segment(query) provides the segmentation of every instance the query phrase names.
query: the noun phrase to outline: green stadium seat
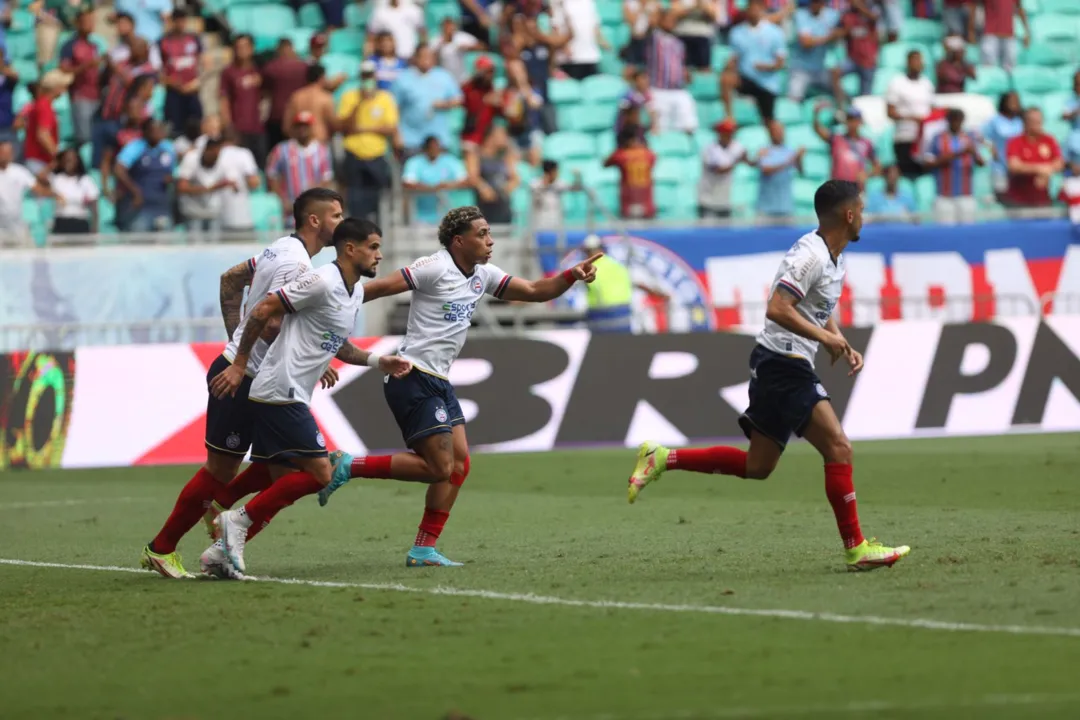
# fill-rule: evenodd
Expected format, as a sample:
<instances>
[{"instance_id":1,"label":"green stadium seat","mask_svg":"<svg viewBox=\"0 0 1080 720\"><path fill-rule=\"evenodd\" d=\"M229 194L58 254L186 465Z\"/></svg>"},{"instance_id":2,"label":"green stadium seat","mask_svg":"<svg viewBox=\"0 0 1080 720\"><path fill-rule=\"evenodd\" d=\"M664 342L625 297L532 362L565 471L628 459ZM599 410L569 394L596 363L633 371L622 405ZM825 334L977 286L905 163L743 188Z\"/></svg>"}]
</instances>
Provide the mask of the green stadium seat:
<instances>
[{"instance_id":1,"label":"green stadium seat","mask_svg":"<svg viewBox=\"0 0 1080 720\"><path fill-rule=\"evenodd\" d=\"M530 216L531 206L531 193L528 187L517 187L511 194L511 210L514 223L521 225L527 224Z\"/></svg>"},{"instance_id":2,"label":"green stadium seat","mask_svg":"<svg viewBox=\"0 0 1080 720\"><path fill-rule=\"evenodd\" d=\"M627 86L624 80L618 76L601 74L589 77L581 82L581 91L582 97L591 103L608 103L618 101L627 92Z\"/></svg>"},{"instance_id":3,"label":"green stadium seat","mask_svg":"<svg viewBox=\"0 0 1080 720\"><path fill-rule=\"evenodd\" d=\"M831 161L827 156L816 153L807 153L803 159L803 175L808 178L813 179L819 182L829 178L831 171Z\"/></svg>"},{"instance_id":4,"label":"green stadium seat","mask_svg":"<svg viewBox=\"0 0 1080 720\"><path fill-rule=\"evenodd\" d=\"M653 170L653 176L654 182L676 185L682 182L685 178L684 158L670 158L660 157L657 162Z\"/></svg>"},{"instance_id":5,"label":"green stadium seat","mask_svg":"<svg viewBox=\"0 0 1080 720\"><path fill-rule=\"evenodd\" d=\"M723 105L719 102L698 102L696 108L700 127L710 129L717 122L724 117L724 110Z\"/></svg>"},{"instance_id":6,"label":"green stadium seat","mask_svg":"<svg viewBox=\"0 0 1080 720\"><path fill-rule=\"evenodd\" d=\"M100 230L110 229L115 226L115 208L112 202L106 198L103 197L98 200L98 217Z\"/></svg>"},{"instance_id":7,"label":"green stadium seat","mask_svg":"<svg viewBox=\"0 0 1080 720\"><path fill-rule=\"evenodd\" d=\"M348 54L332 53L328 53L322 57L322 64L326 71L327 75L332 76L342 73L347 77L352 78L358 76L361 63L361 59L357 56Z\"/></svg>"},{"instance_id":8,"label":"green stadium seat","mask_svg":"<svg viewBox=\"0 0 1080 720\"><path fill-rule=\"evenodd\" d=\"M1033 42L1033 47L1040 43L1051 42L1074 43L1080 40L1080 20L1070 16L1054 14L1043 14L1030 20Z\"/></svg>"},{"instance_id":9,"label":"green stadium seat","mask_svg":"<svg viewBox=\"0 0 1080 720\"><path fill-rule=\"evenodd\" d=\"M282 208L280 199L276 194L267 192L255 192L250 195L251 210L255 221L256 229L263 230L282 229Z\"/></svg>"},{"instance_id":10,"label":"green stadium seat","mask_svg":"<svg viewBox=\"0 0 1080 720\"><path fill-rule=\"evenodd\" d=\"M298 26L318 30L324 29L325 24L325 17L322 12L320 7L315 3L308 3L300 6L297 17Z\"/></svg>"},{"instance_id":11,"label":"green stadium seat","mask_svg":"<svg viewBox=\"0 0 1080 720\"><path fill-rule=\"evenodd\" d=\"M613 102L607 103L584 103L574 106L565 106L559 110L559 128L588 133L597 133L613 128L617 112L617 105ZM563 126L563 117L569 118L569 126Z\"/></svg>"},{"instance_id":12,"label":"green stadium seat","mask_svg":"<svg viewBox=\"0 0 1080 720\"><path fill-rule=\"evenodd\" d=\"M666 132L655 136L651 136L648 141L650 148L658 155L664 157L683 157L695 155L692 139L686 133L674 132Z\"/></svg>"},{"instance_id":13,"label":"green stadium seat","mask_svg":"<svg viewBox=\"0 0 1080 720\"><path fill-rule=\"evenodd\" d=\"M33 32L35 24L35 18L33 13L26 9L22 8L16 8L11 11L11 32L19 32L28 31Z\"/></svg>"},{"instance_id":14,"label":"green stadium seat","mask_svg":"<svg viewBox=\"0 0 1080 720\"><path fill-rule=\"evenodd\" d=\"M19 32L8 32L6 39L6 47L9 60L28 59L36 59L36 42L34 33L31 31L21 31Z\"/></svg>"},{"instance_id":15,"label":"green stadium seat","mask_svg":"<svg viewBox=\"0 0 1080 720\"><path fill-rule=\"evenodd\" d=\"M717 75L711 72L706 72L702 73L693 73L691 79L689 86L689 90L695 99L699 101L716 101L720 96L719 79Z\"/></svg>"},{"instance_id":16,"label":"green stadium seat","mask_svg":"<svg viewBox=\"0 0 1080 720\"><path fill-rule=\"evenodd\" d=\"M40 75L39 70L34 59L29 60L12 60L11 65L18 73L20 85L24 85L37 81Z\"/></svg>"},{"instance_id":17,"label":"green stadium seat","mask_svg":"<svg viewBox=\"0 0 1080 720\"><path fill-rule=\"evenodd\" d=\"M804 147L810 150L821 147L823 142L814 130L812 126L803 124L786 128L785 139L786 144L793 148Z\"/></svg>"},{"instance_id":18,"label":"green stadium seat","mask_svg":"<svg viewBox=\"0 0 1080 720\"><path fill-rule=\"evenodd\" d=\"M548 100L551 104L556 105L573 104L581 102L582 98L581 89L579 81L571 78L564 79L553 79L549 81L548 88Z\"/></svg>"},{"instance_id":19,"label":"green stadium seat","mask_svg":"<svg viewBox=\"0 0 1080 720\"><path fill-rule=\"evenodd\" d=\"M344 15L346 26L354 28L360 28L362 29L366 26L371 14L373 3L347 3L345 9Z\"/></svg>"},{"instance_id":20,"label":"green stadium seat","mask_svg":"<svg viewBox=\"0 0 1080 720\"><path fill-rule=\"evenodd\" d=\"M616 148L617 142L615 134L613 130L607 130L596 135L596 142L597 156L602 160L607 158Z\"/></svg>"},{"instance_id":21,"label":"green stadium seat","mask_svg":"<svg viewBox=\"0 0 1080 720\"><path fill-rule=\"evenodd\" d=\"M793 101L785 97L777 99L774 110L774 115L778 121L785 125L789 125L797 124L802 122L802 104Z\"/></svg>"},{"instance_id":22,"label":"green stadium seat","mask_svg":"<svg viewBox=\"0 0 1080 720\"><path fill-rule=\"evenodd\" d=\"M1057 13L1057 14L1080 17L1080 4L1073 0L1040 0L1040 6L1039 10L1040 14Z\"/></svg>"},{"instance_id":23,"label":"green stadium seat","mask_svg":"<svg viewBox=\"0 0 1080 720\"><path fill-rule=\"evenodd\" d=\"M429 2L426 7L426 14L429 24L438 29L445 18L452 18L457 22L460 18L460 10L459 5L455 2ZM364 3L361 5L367 5L370 3Z\"/></svg>"},{"instance_id":24,"label":"green stadium seat","mask_svg":"<svg viewBox=\"0 0 1080 720\"><path fill-rule=\"evenodd\" d=\"M615 50L602 50L599 66L599 70L601 74L617 77L619 77L623 74L624 66L622 61Z\"/></svg>"},{"instance_id":25,"label":"green stadium seat","mask_svg":"<svg viewBox=\"0 0 1080 720\"><path fill-rule=\"evenodd\" d=\"M612 48L622 48L629 42L631 33L630 28L624 25L610 25L602 28L602 34Z\"/></svg>"},{"instance_id":26,"label":"green stadium seat","mask_svg":"<svg viewBox=\"0 0 1080 720\"><path fill-rule=\"evenodd\" d=\"M587 159L593 159L596 154L596 144L593 137L585 133L570 131L559 131L546 136L544 143L544 157L561 163L574 158Z\"/></svg>"},{"instance_id":27,"label":"green stadium seat","mask_svg":"<svg viewBox=\"0 0 1080 720\"><path fill-rule=\"evenodd\" d=\"M600 157L594 167L587 169L581 173L583 183L588 187L594 187L606 185L617 185L620 179L620 174L617 168L611 167L604 167L601 162L606 158ZM568 179L573 180L572 176L568 175L563 175Z\"/></svg>"},{"instance_id":28,"label":"green stadium seat","mask_svg":"<svg viewBox=\"0 0 1080 720\"><path fill-rule=\"evenodd\" d=\"M721 71L725 68L732 53L730 47L718 44L713 44L711 52L711 68L716 71Z\"/></svg>"},{"instance_id":29,"label":"green stadium seat","mask_svg":"<svg viewBox=\"0 0 1080 720\"><path fill-rule=\"evenodd\" d=\"M597 8L602 24L606 26L616 26L625 24L621 4L617 2L598 2Z\"/></svg>"},{"instance_id":30,"label":"green stadium seat","mask_svg":"<svg viewBox=\"0 0 1080 720\"><path fill-rule=\"evenodd\" d=\"M920 51L927 62L931 59L931 54L927 45L911 42L896 42L883 45L879 58L879 69L888 68L903 71L906 67L908 53L915 50Z\"/></svg>"},{"instance_id":31,"label":"green stadium seat","mask_svg":"<svg viewBox=\"0 0 1080 720\"><path fill-rule=\"evenodd\" d=\"M362 31L343 29L332 32L329 37L328 52L361 55L363 51L366 35ZM306 43L302 50L307 51L308 46Z\"/></svg>"},{"instance_id":32,"label":"green stadium seat","mask_svg":"<svg viewBox=\"0 0 1080 720\"><path fill-rule=\"evenodd\" d=\"M738 215L744 217L752 216L757 205L759 189L757 170L754 177L739 181L732 184L731 201L733 207Z\"/></svg>"},{"instance_id":33,"label":"green stadium seat","mask_svg":"<svg viewBox=\"0 0 1080 720\"><path fill-rule=\"evenodd\" d=\"M745 148L750 157L755 157L762 148L767 147L770 143L767 130L761 126L752 126L739 129L736 134L736 138L741 145Z\"/></svg>"},{"instance_id":34,"label":"green stadium seat","mask_svg":"<svg viewBox=\"0 0 1080 720\"><path fill-rule=\"evenodd\" d=\"M736 98L733 104L734 119L739 126L746 126L759 125L762 121L756 102L749 98Z\"/></svg>"},{"instance_id":35,"label":"green stadium seat","mask_svg":"<svg viewBox=\"0 0 1080 720\"><path fill-rule=\"evenodd\" d=\"M928 212L933 208L934 200L937 194L936 182L932 175L924 175L916 180L914 184L914 195L920 212Z\"/></svg>"},{"instance_id":36,"label":"green stadium seat","mask_svg":"<svg viewBox=\"0 0 1080 720\"><path fill-rule=\"evenodd\" d=\"M280 37L293 28L297 26L297 18L292 9L286 6L262 4L258 5L230 6L226 11L226 18L234 32L273 37ZM312 7L305 4L304 8Z\"/></svg>"},{"instance_id":37,"label":"green stadium seat","mask_svg":"<svg viewBox=\"0 0 1080 720\"><path fill-rule=\"evenodd\" d=\"M1027 66L1060 67L1072 64L1075 53L1061 45L1048 42L1044 43L1037 42L1023 52L1020 57L1020 64Z\"/></svg>"},{"instance_id":38,"label":"green stadium seat","mask_svg":"<svg viewBox=\"0 0 1080 720\"><path fill-rule=\"evenodd\" d=\"M944 26L936 20L917 18L907 18L902 24L900 30L900 38L903 42L930 45L940 43L944 36Z\"/></svg>"},{"instance_id":39,"label":"green stadium seat","mask_svg":"<svg viewBox=\"0 0 1080 720\"><path fill-rule=\"evenodd\" d=\"M872 95L884 96L889 85L894 78L902 72L894 68L879 67L875 75L872 90Z\"/></svg>"},{"instance_id":40,"label":"green stadium seat","mask_svg":"<svg viewBox=\"0 0 1080 720\"><path fill-rule=\"evenodd\" d=\"M976 78L967 81L966 90L971 93L987 95L995 98L1011 89L1011 83L1008 73L1002 68L995 66L979 66L976 70Z\"/></svg>"},{"instance_id":41,"label":"green stadium seat","mask_svg":"<svg viewBox=\"0 0 1080 720\"><path fill-rule=\"evenodd\" d=\"M1033 66L1018 66L1012 73L1013 86L1018 92L1027 93L1042 94L1064 90L1067 86L1063 88L1060 76L1046 71L1046 69Z\"/></svg>"}]
</instances>

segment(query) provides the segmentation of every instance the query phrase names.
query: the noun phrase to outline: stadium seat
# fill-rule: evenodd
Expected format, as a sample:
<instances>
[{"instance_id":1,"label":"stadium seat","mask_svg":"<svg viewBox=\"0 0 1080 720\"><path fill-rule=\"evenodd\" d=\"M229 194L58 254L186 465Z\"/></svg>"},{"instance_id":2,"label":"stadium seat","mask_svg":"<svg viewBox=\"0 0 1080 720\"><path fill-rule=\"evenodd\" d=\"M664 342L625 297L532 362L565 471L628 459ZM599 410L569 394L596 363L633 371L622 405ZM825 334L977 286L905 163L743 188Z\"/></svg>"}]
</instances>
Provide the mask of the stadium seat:
<instances>
[{"instance_id":1,"label":"stadium seat","mask_svg":"<svg viewBox=\"0 0 1080 720\"><path fill-rule=\"evenodd\" d=\"M548 83L548 100L552 105L574 104L582 101L580 82L571 78L553 79Z\"/></svg>"},{"instance_id":2,"label":"stadium seat","mask_svg":"<svg viewBox=\"0 0 1080 720\"><path fill-rule=\"evenodd\" d=\"M921 52L925 61L930 62L931 54L927 45L913 42L895 42L883 45L879 58L879 68L883 70L887 68L902 71L906 68L908 52L916 50Z\"/></svg>"},{"instance_id":3,"label":"stadium seat","mask_svg":"<svg viewBox=\"0 0 1080 720\"><path fill-rule=\"evenodd\" d=\"M609 156L616 148L617 141L614 131L606 131L599 133L596 137L596 141L597 157L602 160Z\"/></svg>"},{"instance_id":4,"label":"stadium seat","mask_svg":"<svg viewBox=\"0 0 1080 720\"><path fill-rule=\"evenodd\" d=\"M740 180L732 184L731 199L732 206L740 216L750 216L754 214L754 209L757 204L759 188L759 184L756 177L751 179Z\"/></svg>"},{"instance_id":5,"label":"stadium seat","mask_svg":"<svg viewBox=\"0 0 1080 720\"><path fill-rule=\"evenodd\" d=\"M1037 42L1023 52L1020 59L1022 65L1029 66L1059 67L1071 64L1074 58L1074 53L1058 44Z\"/></svg>"},{"instance_id":6,"label":"stadium seat","mask_svg":"<svg viewBox=\"0 0 1080 720\"><path fill-rule=\"evenodd\" d=\"M272 37L280 37L297 25L297 18L292 9L286 6L261 4L258 5L230 6L226 12L226 17L233 32ZM317 27L321 27L321 14L316 6L315 10L320 16L320 23ZM313 6L305 5L302 10Z\"/></svg>"},{"instance_id":7,"label":"stadium seat","mask_svg":"<svg viewBox=\"0 0 1080 720\"><path fill-rule=\"evenodd\" d=\"M1019 66L1013 70L1012 76L1014 88L1023 93L1041 94L1063 90L1060 77L1055 74L1047 72L1046 69L1033 66Z\"/></svg>"},{"instance_id":8,"label":"stadium seat","mask_svg":"<svg viewBox=\"0 0 1080 720\"><path fill-rule=\"evenodd\" d=\"M749 98L737 98L733 104L734 119L739 126L748 126L761 124L761 117L756 102Z\"/></svg>"},{"instance_id":9,"label":"stadium seat","mask_svg":"<svg viewBox=\"0 0 1080 720\"><path fill-rule=\"evenodd\" d=\"M593 137L585 133L570 131L559 131L546 137L544 143L544 154L545 158L563 162L574 158L591 159L596 156L596 144Z\"/></svg>"},{"instance_id":10,"label":"stadium seat","mask_svg":"<svg viewBox=\"0 0 1080 720\"><path fill-rule=\"evenodd\" d=\"M927 212L931 210L937 193L937 189L936 182L932 175L924 175L916 180L914 184L914 193L920 212Z\"/></svg>"},{"instance_id":11,"label":"stadium seat","mask_svg":"<svg viewBox=\"0 0 1080 720\"><path fill-rule=\"evenodd\" d=\"M930 45L940 43L944 35L944 28L942 24L935 20L910 17L905 19L900 28L900 38L903 42Z\"/></svg>"},{"instance_id":12,"label":"stadium seat","mask_svg":"<svg viewBox=\"0 0 1080 720\"><path fill-rule=\"evenodd\" d=\"M460 17L460 9L458 3L454 2L429 2L426 7L426 13L429 25L434 27L437 31L443 20L447 18L453 18L456 22ZM357 3L357 5L369 5L369 3Z\"/></svg>"},{"instance_id":13,"label":"stadium seat","mask_svg":"<svg viewBox=\"0 0 1080 720\"><path fill-rule=\"evenodd\" d=\"M1010 89L1011 83L1008 73L1002 68L995 66L979 66L976 70L976 78L968 81L966 87L968 92L986 95L996 98Z\"/></svg>"},{"instance_id":14,"label":"stadium seat","mask_svg":"<svg viewBox=\"0 0 1080 720\"><path fill-rule=\"evenodd\" d=\"M300 27L310 28L316 30L321 30L325 24L325 17L319 5L315 3L308 3L300 6L297 18Z\"/></svg>"},{"instance_id":15,"label":"stadium seat","mask_svg":"<svg viewBox=\"0 0 1080 720\"><path fill-rule=\"evenodd\" d=\"M614 102L608 103L585 103L572 107L569 113L559 112L560 128L589 133L597 133L613 127L618 108ZM564 117L570 117L570 127L563 127L562 121Z\"/></svg>"},{"instance_id":16,"label":"stadium seat","mask_svg":"<svg viewBox=\"0 0 1080 720\"><path fill-rule=\"evenodd\" d=\"M804 176L819 182L829 178L831 171L831 159L823 154L815 153L808 153L804 156L802 164Z\"/></svg>"},{"instance_id":17,"label":"stadium seat","mask_svg":"<svg viewBox=\"0 0 1080 720\"><path fill-rule=\"evenodd\" d=\"M583 98L592 103L608 103L618 101L627 90L627 85L622 79L616 76L602 74L591 76L581 82L581 94Z\"/></svg>"},{"instance_id":18,"label":"stadium seat","mask_svg":"<svg viewBox=\"0 0 1080 720\"><path fill-rule=\"evenodd\" d=\"M602 24L606 26L619 26L624 24L622 5L618 3L604 2L597 3L597 8Z\"/></svg>"},{"instance_id":19,"label":"stadium seat","mask_svg":"<svg viewBox=\"0 0 1080 720\"><path fill-rule=\"evenodd\" d=\"M36 58L36 40L33 32L21 31L23 32L11 32L7 34L6 41L7 53L9 60L32 59Z\"/></svg>"},{"instance_id":20,"label":"stadium seat","mask_svg":"<svg viewBox=\"0 0 1080 720\"><path fill-rule=\"evenodd\" d=\"M1075 17L1053 14L1042 14L1030 20L1033 42L1033 47L1041 43L1076 43L1080 38L1080 22Z\"/></svg>"},{"instance_id":21,"label":"stadium seat","mask_svg":"<svg viewBox=\"0 0 1080 720\"><path fill-rule=\"evenodd\" d=\"M666 132L649 138L649 146L656 154L662 157L682 157L694 155L694 147L691 139L687 134L678 132Z\"/></svg>"},{"instance_id":22,"label":"stadium seat","mask_svg":"<svg viewBox=\"0 0 1080 720\"><path fill-rule=\"evenodd\" d=\"M705 128L711 128L712 125L724 117L724 110L721 102L698 102L696 108L700 127Z\"/></svg>"},{"instance_id":23,"label":"stadium seat","mask_svg":"<svg viewBox=\"0 0 1080 720\"><path fill-rule=\"evenodd\" d=\"M778 99L775 105L774 112L775 118L784 125L793 125L803 122L802 118L803 112L801 104L793 101L788 98L784 97Z\"/></svg>"},{"instance_id":24,"label":"stadium seat","mask_svg":"<svg viewBox=\"0 0 1080 720\"><path fill-rule=\"evenodd\" d=\"M690 82L689 89L694 98L699 101L715 101L720 97L719 80L718 76L713 73L709 72L707 73L693 73Z\"/></svg>"},{"instance_id":25,"label":"stadium seat","mask_svg":"<svg viewBox=\"0 0 1080 720\"><path fill-rule=\"evenodd\" d=\"M10 65L18 72L20 85L36 82L40 75L39 70L34 59L28 60L13 60Z\"/></svg>"},{"instance_id":26,"label":"stadium seat","mask_svg":"<svg viewBox=\"0 0 1080 720\"><path fill-rule=\"evenodd\" d=\"M807 125L790 126L786 130L785 143L792 148L805 147L809 150L818 147L822 146L822 141L811 126ZM767 138L765 143L768 144Z\"/></svg>"},{"instance_id":27,"label":"stadium seat","mask_svg":"<svg viewBox=\"0 0 1080 720\"><path fill-rule=\"evenodd\" d=\"M883 96L886 94L889 85L894 78L902 72L898 69L879 66L874 78L874 82L872 88L872 95Z\"/></svg>"},{"instance_id":28,"label":"stadium seat","mask_svg":"<svg viewBox=\"0 0 1080 720\"><path fill-rule=\"evenodd\" d=\"M359 74L361 61L359 57L348 54L328 53L322 57L322 64L326 71L327 75L331 76L341 73L350 78L355 77Z\"/></svg>"},{"instance_id":29,"label":"stadium seat","mask_svg":"<svg viewBox=\"0 0 1080 720\"><path fill-rule=\"evenodd\" d=\"M276 194L267 192L255 192L250 195L251 210L255 221L256 229L261 230L280 229L282 225L282 208L280 199Z\"/></svg>"},{"instance_id":30,"label":"stadium seat","mask_svg":"<svg viewBox=\"0 0 1080 720\"><path fill-rule=\"evenodd\" d=\"M1080 17L1080 4L1073 0L1040 0L1040 14L1052 13Z\"/></svg>"},{"instance_id":31,"label":"stadium seat","mask_svg":"<svg viewBox=\"0 0 1080 720\"><path fill-rule=\"evenodd\" d=\"M755 157L762 148L767 147L770 143L767 131L764 127L760 126L741 127L737 132L736 138L751 157Z\"/></svg>"},{"instance_id":32,"label":"stadium seat","mask_svg":"<svg viewBox=\"0 0 1080 720\"><path fill-rule=\"evenodd\" d=\"M359 31L344 29L331 33L329 37L328 52L333 53L345 53L358 55L362 54L365 41L365 34ZM305 44L303 48L305 53L309 45Z\"/></svg>"},{"instance_id":33,"label":"stadium seat","mask_svg":"<svg viewBox=\"0 0 1080 720\"><path fill-rule=\"evenodd\" d=\"M344 15L346 26L361 29L365 28L372 11L372 7L373 3L347 3L345 9Z\"/></svg>"},{"instance_id":34,"label":"stadium seat","mask_svg":"<svg viewBox=\"0 0 1080 720\"><path fill-rule=\"evenodd\" d=\"M716 43L712 46L711 55L711 68L716 71L721 71L725 68L732 53L730 47Z\"/></svg>"}]
</instances>

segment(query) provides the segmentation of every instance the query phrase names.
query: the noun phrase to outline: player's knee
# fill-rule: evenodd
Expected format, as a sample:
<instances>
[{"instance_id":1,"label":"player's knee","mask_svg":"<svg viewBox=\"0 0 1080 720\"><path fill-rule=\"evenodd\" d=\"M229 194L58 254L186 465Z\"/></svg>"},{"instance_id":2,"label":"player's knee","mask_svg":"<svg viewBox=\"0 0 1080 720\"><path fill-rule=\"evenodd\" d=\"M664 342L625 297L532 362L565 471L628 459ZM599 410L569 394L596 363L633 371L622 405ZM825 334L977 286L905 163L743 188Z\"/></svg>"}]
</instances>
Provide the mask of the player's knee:
<instances>
[{"instance_id":1,"label":"player's knee","mask_svg":"<svg viewBox=\"0 0 1080 720\"><path fill-rule=\"evenodd\" d=\"M848 438L842 434L831 439L827 446L825 455L825 461L829 463L851 464L853 459L853 448Z\"/></svg>"},{"instance_id":2,"label":"player's knee","mask_svg":"<svg viewBox=\"0 0 1080 720\"><path fill-rule=\"evenodd\" d=\"M745 478L750 479L764 480L768 478L776 467L776 462L772 462L765 460L752 460L748 458Z\"/></svg>"},{"instance_id":3,"label":"player's knee","mask_svg":"<svg viewBox=\"0 0 1080 720\"><path fill-rule=\"evenodd\" d=\"M241 459L210 452L203 467L219 482L223 484L229 483L237 474L241 463Z\"/></svg>"},{"instance_id":4,"label":"player's knee","mask_svg":"<svg viewBox=\"0 0 1080 720\"><path fill-rule=\"evenodd\" d=\"M454 473L455 465L452 455L428 460L427 463L434 482L451 482Z\"/></svg>"},{"instance_id":5,"label":"player's knee","mask_svg":"<svg viewBox=\"0 0 1080 720\"><path fill-rule=\"evenodd\" d=\"M461 487L467 478L470 471L470 458L467 454L462 460L455 459L453 472L450 479L451 484L457 487Z\"/></svg>"}]
</instances>

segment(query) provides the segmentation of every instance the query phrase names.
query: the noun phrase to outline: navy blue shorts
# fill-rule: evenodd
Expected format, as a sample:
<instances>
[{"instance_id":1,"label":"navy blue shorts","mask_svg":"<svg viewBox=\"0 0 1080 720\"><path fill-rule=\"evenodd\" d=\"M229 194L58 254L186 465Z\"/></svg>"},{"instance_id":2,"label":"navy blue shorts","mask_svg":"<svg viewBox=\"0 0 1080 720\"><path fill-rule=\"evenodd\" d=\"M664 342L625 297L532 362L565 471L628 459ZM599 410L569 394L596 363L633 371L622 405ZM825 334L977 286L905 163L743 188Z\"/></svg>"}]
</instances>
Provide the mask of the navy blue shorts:
<instances>
[{"instance_id":1,"label":"navy blue shorts","mask_svg":"<svg viewBox=\"0 0 1080 720\"><path fill-rule=\"evenodd\" d=\"M326 442L308 406L301 402L278 404L249 400L254 418L254 427L251 456L252 462L265 462L290 465L289 460L296 457L308 458L327 457Z\"/></svg>"},{"instance_id":2,"label":"navy blue shorts","mask_svg":"<svg viewBox=\"0 0 1080 720\"><path fill-rule=\"evenodd\" d=\"M399 380L387 375L384 384L384 394L388 405L400 429L406 446L411 447L420 440L431 435L451 432L453 426L465 424L464 415L453 388L449 381L415 369L404 378Z\"/></svg>"},{"instance_id":3,"label":"navy blue shorts","mask_svg":"<svg viewBox=\"0 0 1080 720\"><path fill-rule=\"evenodd\" d=\"M757 344L750 357L751 378L749 388L749 407L739 419L739 424L749 439L752 430L756 430L779 444L782 449L786 446L792 432L801 438L817 402L830 398L810 364L805 360L778 354Z\"/></svg>"},{"instance_id":4,"label":"navy blue shorts","mask_svg":"<svg viewBox=\"0 0 1080 720\"><path fill-rule=\"evenodd\" d=\"M233 397L228 396L219 399L210 394L208 395L204 443L207 449L211 451L243 458L251 445L253 421L248 395L252 381L251 377L245 376ZM230 362L220 354L209 368L206 378L208 387L212 379L230 366Z\"/></svg>"}]
</instances>

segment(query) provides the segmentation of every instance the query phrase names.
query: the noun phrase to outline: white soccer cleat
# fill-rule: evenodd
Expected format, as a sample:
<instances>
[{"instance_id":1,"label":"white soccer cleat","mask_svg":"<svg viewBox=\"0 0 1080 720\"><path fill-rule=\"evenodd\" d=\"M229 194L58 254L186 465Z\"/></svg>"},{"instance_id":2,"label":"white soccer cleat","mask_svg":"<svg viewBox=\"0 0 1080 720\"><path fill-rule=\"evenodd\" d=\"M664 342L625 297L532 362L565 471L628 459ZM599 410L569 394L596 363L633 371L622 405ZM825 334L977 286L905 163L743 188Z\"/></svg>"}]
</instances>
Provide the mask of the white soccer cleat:
<instances>
[{"instance_id":1,"label":"white soccer cleat","mask_svg":"<svg viewBox=\"0 0 1080 720\"><path fill-rule=\"evenodd\" d=\"M247 576L234 568L227 557L221 540L216 540L200 557L200 570L205 575L217 579L246 580Z\"/></svg>"},{"instance_id":2,"label":"white soccer cleat","mask_svg":"<svg viewBox=\"0 0 1080 720\"><path fill-rule=\"evenodd\" d=\"M219 531L219 538L222 543L225 556L234 569L243 574L246 570L243 554L249 525L242 524L246 518L242 518L239 511L231 510L220 514L215 521Z\"/></svg>"}]
</instances>

